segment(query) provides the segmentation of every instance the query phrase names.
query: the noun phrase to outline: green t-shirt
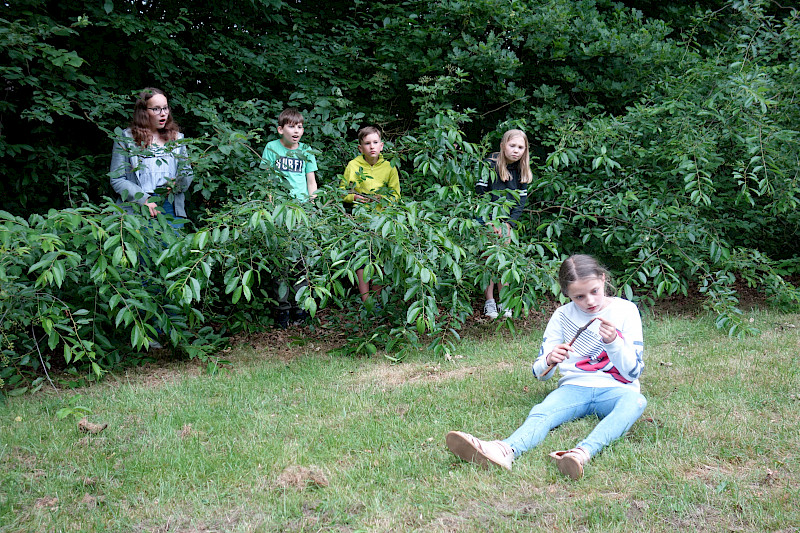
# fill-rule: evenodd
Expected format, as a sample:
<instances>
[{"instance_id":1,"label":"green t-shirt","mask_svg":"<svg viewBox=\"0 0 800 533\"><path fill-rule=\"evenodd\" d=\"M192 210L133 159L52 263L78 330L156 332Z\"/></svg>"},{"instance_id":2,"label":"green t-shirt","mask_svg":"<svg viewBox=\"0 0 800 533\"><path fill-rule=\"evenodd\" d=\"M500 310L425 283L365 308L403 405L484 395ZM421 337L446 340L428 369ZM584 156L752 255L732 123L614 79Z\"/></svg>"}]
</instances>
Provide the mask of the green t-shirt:
<instances>
[{"instance_id":1,"label":"green t-shirt","mask_svg":"<svg viewBox=\"0 0 800 533\"><path fill-rule=\"evenodd\" d=\"M307 145L300 143L297 149L287 149L281 142L279 138L268 143L263 152L260 167L265 168L270 165L284 175L291 193L295 198L306 199L309 195L306 175L318 169L315 157L310 151Z\"/></svg>"}]
</instances>

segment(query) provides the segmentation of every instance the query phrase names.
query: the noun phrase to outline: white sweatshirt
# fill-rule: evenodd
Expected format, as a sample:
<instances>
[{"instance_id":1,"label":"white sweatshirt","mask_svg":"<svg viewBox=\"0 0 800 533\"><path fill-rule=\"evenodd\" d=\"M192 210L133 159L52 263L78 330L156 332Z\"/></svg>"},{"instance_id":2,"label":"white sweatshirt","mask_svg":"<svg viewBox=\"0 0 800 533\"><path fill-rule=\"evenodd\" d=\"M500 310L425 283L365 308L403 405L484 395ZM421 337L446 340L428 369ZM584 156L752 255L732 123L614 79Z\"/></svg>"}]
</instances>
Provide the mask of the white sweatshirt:
<instances>
[{"instance_id":1,"label":"white sweatshirt","mask_svg":"<svg viewBox=\"0 0 800 533\"><path fill-rule=\"evenodd\" d=\"M593 318L601 317L615 325L617 329L617 337L609 344L604 343L598 332L601 323L595 320L580 336L573 345L575 352L558 366L561 376L559 386L567 384L589 387L625 387L640 391L638 379L644 367L643 358L643 339L641 317L637 308L632 302L616 297L610 297L611 302L598 313L590 314L584 312L572 302L558 308L548 322L539 355L532 367L534 375L541 380L548 379L554 375L555 369L544 375L547 366L546 357L556 345L570 342L577 331Z\"/></svg>"}]
</instances>

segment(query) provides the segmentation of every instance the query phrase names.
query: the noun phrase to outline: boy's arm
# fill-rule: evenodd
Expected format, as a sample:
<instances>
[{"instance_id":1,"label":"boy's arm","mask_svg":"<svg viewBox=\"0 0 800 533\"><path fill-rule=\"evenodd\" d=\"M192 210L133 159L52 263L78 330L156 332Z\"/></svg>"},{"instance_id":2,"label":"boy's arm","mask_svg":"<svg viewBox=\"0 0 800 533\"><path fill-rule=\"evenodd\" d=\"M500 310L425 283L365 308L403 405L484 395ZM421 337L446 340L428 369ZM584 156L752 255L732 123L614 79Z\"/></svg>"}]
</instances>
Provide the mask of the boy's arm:
<instances>
[{"instance_id":1,"label":"boy's arm","mask_svg":"<svg viewBox=\"0 0 800 533\"><path fill-rule=\"evenodd\" d=\"M260 169L267 169L271 165L273 165L277 157L276 153L269 149L269 146L266 146L263 151L262 154L259 166Z\"/></svg>"},{"instance_id":2,"label":"boy's arm","mask_svg":"<svg viewBox=\"0 0 800 533\"><path fill-rule=\"evenodd\" d=\"M306 174L308 193L311 198L314 198L316 192L318 188L315 176L315 172L310 172Z\"/></svg>"},{"instance_id":3,"label":"boy's arm","mask_svg":"<svg viewBox=\"0 0 800 533\"><path fill-rule=\"evenodd\" d=\"M351 183L355 182L355 172L353 166L349 162L345 169L340 185L340 189L348 189ZM355 203L355 194L346 194L343 200L346 203Z\"/></svg>"},{"instance_id":4,"label":"boy's arm","mask_svg":"<svg viewBox=\"0 0 800 533\"><path fill-rule=\"evenodd\" d=\"M399 174L397 168L393 167L391 170L387 186L395 191L393 195L395 200L399 200L401 195L400 196L400 191Z\"/></svg>"}]
</instances>

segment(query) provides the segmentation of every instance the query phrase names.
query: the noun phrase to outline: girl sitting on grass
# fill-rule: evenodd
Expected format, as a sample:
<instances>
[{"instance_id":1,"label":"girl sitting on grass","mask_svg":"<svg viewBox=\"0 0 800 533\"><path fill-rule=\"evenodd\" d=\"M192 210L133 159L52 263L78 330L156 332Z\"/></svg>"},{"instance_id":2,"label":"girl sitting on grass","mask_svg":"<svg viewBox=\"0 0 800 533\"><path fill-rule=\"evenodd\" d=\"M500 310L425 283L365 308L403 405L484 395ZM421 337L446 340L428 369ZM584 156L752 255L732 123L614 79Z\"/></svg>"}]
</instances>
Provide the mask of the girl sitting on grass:
<instances>
[{"instance_id":1,"label":"girl sitting on grass","mask_svg":"<svg viewBox=\"0 0 800 533\"><path fill-rule=\"evenodd\" d=\"M550 379L557 365L561 374L559 386L539 404L533 407L523 425L505 440L482 441L467 433L454 430L446 435L447 447L461 459L484 466L491 464L510 470L515 459L541 442L550 430L566 422L591 415L597 415L601 420L589 435L570 450L550 453L560 472L575 480L583 476L584 465L607 445L624 434L642 414L647 402L640 392L639 377L643 369L643 340L641 318L636 306L627 300L606 295L606 289L610 287L610 275L592 256L575 255L562 262L559 273L559 283L563 294L569 297L571 302L558 308L548 322L539 354L531 369L539 380Z\"/></svg>"}]
</instances>

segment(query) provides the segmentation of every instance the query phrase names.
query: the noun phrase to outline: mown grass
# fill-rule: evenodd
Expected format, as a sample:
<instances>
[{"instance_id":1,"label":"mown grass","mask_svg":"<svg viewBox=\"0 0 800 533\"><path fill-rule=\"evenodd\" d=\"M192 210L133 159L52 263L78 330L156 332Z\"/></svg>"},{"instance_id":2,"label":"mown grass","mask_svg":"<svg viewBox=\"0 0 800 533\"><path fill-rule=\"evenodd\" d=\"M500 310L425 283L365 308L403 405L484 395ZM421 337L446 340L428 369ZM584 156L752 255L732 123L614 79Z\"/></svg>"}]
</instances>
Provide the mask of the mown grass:
<instances>
[{"instance_id":1,"label":"mown grass","mask_svg":"<svg viewBox=\"0 0 800 533\"><path fill-rule=\"evenodd\" d=\"M505 438L556 384L535 382L528 370L540 343L540 330L514 338L488 329L482 339L464 342L451 362L421 353L396 366L383 360L332 357L306 344L290 362L242 345L229 354L234 370L217 376L201 375L193 365L139 372L80 391L94 421L110 424L104 432L90 437L78 432L75 419L58 420L55 414L75 392L43 393L0 404L0 531L636 531L797 531L800 526L800 385L797 363L800 352L800 316L754 311L750 316L764 332L758 338L732 339L715 330L708 319L666 318L645 321L647 369L641 383L650 405L628 435L595 458L578 483L561 477L545 456L549 451L571 447L596 421L577 421L554 430L540 447L517 460L513 471L483 470L457 460L444 446L445 433L460 428L483 438Z\"/></svg>"}]
</instances>

